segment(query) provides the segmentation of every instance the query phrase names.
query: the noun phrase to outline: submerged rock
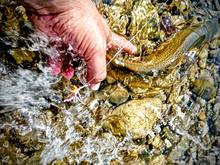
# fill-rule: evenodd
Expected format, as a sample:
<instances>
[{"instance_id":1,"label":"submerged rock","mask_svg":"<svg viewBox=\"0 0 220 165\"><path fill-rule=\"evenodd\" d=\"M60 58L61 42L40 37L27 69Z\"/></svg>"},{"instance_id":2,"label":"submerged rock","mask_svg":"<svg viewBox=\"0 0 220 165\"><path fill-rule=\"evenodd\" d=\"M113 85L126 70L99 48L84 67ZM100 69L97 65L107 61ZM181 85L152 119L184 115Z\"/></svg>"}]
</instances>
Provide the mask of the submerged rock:
<instances>
[{"instance_id":1,"label":"submerged rock","mask_svg":"<svg viewBox=\"0 0 220 165\"><path fill-rule=\"evenodd\" d=\"M158 135L156 136L155 136L151 144L152 144L152 146L158 149L160 149L162 145L163 141L162 141L160 136Z\"/></svg>"},{"instance_id":2,"label":"submerged rock","mask_svg":"<svg viewBox=\"0 0 220 165\"><path fill-rule=\"evenodd\" d=\"M160 156L155 156L147 163L150 165L166 165L167 163L166 159L164 155L158 155Z\"/></svg>"},{"instance_id":3,"label":"submerged rock","mask_svg":"<svg viewBox=\"0 0 220 165\"><path fill-rule=\"evenodd\" d=\"M162 103L159 99L155 98L145 98L147 99L136 100L132 100L126 103L121 105L115 109L112 113L104 122L103 127L108 130L109 130L116 136L126 136L126 133L130 133L134 139L141 138L145 137L150 130L151 130L153 126L156 122L163 108Z\"/></svg>"},{"instance_id":4,"label":"submerged rock","mask_svg":"<svg viewBox=\"0 0 220 165\"><path fill-rule=\"evenodd\" d=\"M178 160L179 160L184 153L189 147L189 141L186 137L182 137L182 139L180 141L171 152L169 156L169 159L172 161L170 162L174 162Z\"/></svg>"},{"instance_id":5,"label":"submerged rock","mask_svg":"<svg viewBox=\"0 0 220 165\"><path fill-rule=\"evenodd\" d=\"M217 49L220 45L220 39L215 39L211 41L209 46L210 46L211 49Z\"/></svg>"},{"instance_id":6,"label":"submerged rock","mask_svg":"<svg viewBox=\"0 0 220 165\"><path fill-rule=\"evenodd\" d=\"M21 64L26 61L28 62L32 62L34 57L35 57L35 54L31 51L25 50L19 49L21 48L18 48L11 50L11 54L15 60L17 64Z\"/></svg>"},{"instance_id":7,"label":"submerged rock","mask_svg":"<svg viewBox=\"0 0 220 165\"><path fill-rule=\"evenodd\" d=\"M73 102L66 103L61 100L74 89L67 82L56 86L54 90L63 92L51 94L49 98L39 93L38 89L33 84L30 89L34 90L33 98L45 98L45 104L53 103L50 108L37 112L31 109L25 110L19 119L13 115L9 115L10 120L0 115L2 130L1 128L0 144L3 148L0 152L0 163L5 164L111 164L156 164L168 164L168 160L174 164L187 164L189 159L191 164L206 163L218 163L220 159L218 149L220 142L219 137L220 123L219 112L220 107L219 100L220 92L219 88L220 58L219 38L211 42L208 47L199 48L198 59L195 55L189 56L189 62L185 65L184 74L180 75L180 66L182 69L182 61L176 62L165 71L146 74L138 74L119 68L114 68L108 72L107 82L102 83L100 90L90 97L82 90ZM160 0L161 4L154 0L113 0L115 1L105 0L100 10L103 15L107 19L111 29L129 39L135 35L132 41L138 48L140 57L121 55L123 57L136 60L144 60L146 53L150 53L154 47L159 41L163 41L165 34L159 29L159 16L169 16L175 27L179 30L185 26L188 16L183 13L188 13L191 1L187 0L182 1L176 0ZM14 65L25 66L31 64L36 65L39 54L34 44L47 45L47 41L40 43L33 35L30 42L27 38L33 30L23 7L13 1L4 0L4 5L0 4L0 47L1 59L4 65L0 67L0 74L9 74L3 66L13 61ZM171 22L165 18L167 29L172 31ZM201 149L200 141L208 146L211 150ZM70 83L80 87L78 80L72 79ZM23 92L29 92L29 88L22 89L23 93L19 93L20 98L24 97ZM5 90L2 94L2 98L8 97L9 93ZM28 96L27 105L34 103ZM164 106L169 107L163 112ZM188 87L192 86L192 93ZM124 140L121 142L116 136ZM31 79L31 83L37 79ZM218 96L214 99L218 90ZM80 103L86 103L85 107ZM106 134L105 130L111 131ZM83 96L87 97L85 102ZM27 50L34 50L34 53ZM14 132L9 130L18 130Z\"/></svg>"},{"instance_id":8,"label":"submerged rock","mask_svg":"<svg viewBox=\"0 0 220 165\"><path fill-rule=\"evenodd\" d=\"M175 33L176 32L176 28L173 23L173 22L169 16L162 16L160 23L161 28L162 28L166 35L168 37Z\"/></svg>"},{"instance_id":9,"label":"submerged rock","mask_svg":"<svg viewBox=\"0 0 220 165\"><path fill-rule=\"evenodd\" d=\"M198 115L198 119L201 121L205 121L207 118L206 113L205 115L205 111L201 111Z\"/></svg>"},{"instance_id":10,"label":"submerged rock","mask_svg":"<svg viewBox=\"0 0 220 165\"><path fill-rule=\"evenodd\" d=\"M119 84L115 87L117 88L110 94L110 102L119 105L117 104L121 104L127 101L129 97L129 93L128 92L124 87Z\"/></svg>"},{"instance_id":11,"label":"submerged rock","mask_svg":"<svg viewBox=\"0 0 220 165\"><path fill-rule=\"evenodd\" d=\"M156 38L160 38L160 34L159 17L157 12L156 7L153 6L150 0L139 0L135 1L128 0L124 1L115 1L112 5L108 5L104 4L99 5L99 9L100 13L106 17L108 23L113 31L120 34L129 37L136 35L132 42L136 44L138 48L139 52L142 52L142 49L153 47L155 45L150 41Z\"/></svg>"},{"instance_id":12,"label":"submerged rock","mask_svg":"<svg viewBox=\"0 0 220 165\"><path fill-rule=\"evenodd\" d=\"M208 100L213 99L216 95L216 89L213 83L212 84L209 80L203 79L198 79L193 82L193 86L192 91L200 97L206 100Z\"/></svg>"}]
</instances>

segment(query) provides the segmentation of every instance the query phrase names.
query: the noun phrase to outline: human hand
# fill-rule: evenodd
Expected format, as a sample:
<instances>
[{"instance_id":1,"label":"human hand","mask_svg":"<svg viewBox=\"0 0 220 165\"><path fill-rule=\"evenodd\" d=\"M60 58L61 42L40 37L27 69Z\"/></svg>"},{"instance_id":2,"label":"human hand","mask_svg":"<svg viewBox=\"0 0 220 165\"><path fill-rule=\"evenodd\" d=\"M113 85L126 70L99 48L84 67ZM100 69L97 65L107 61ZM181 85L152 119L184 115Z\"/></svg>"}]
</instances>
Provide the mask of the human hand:
<instances>
[{"instance_id":1,"label":"human hand","mask_svg":"<svg viewBox=\"0 0 220 165\"><path fill-rule=\"evenodd\" d=\"M99 14L95 6L91 0L73 0L68 3L68 7L66 7L67 11L62 11L62 9L57 14L55 11L51 11L51 7L49 7L39 9L47 12L42 14L32 12L30 15L30 18L37 29L45 33L51 37L60 37L64 43L69 44L73 47L74 52L76 52L80 58L84 59L87 65L87 76L86 78L89 85L92 89L97 87L100 82L106 78L106 51L109 49L115 49L123 47L123 50L131 54L136 53L136 47L130 43L124 38L118 35L111 31L103 17ZM62 62L52 61L52 69L55 74L63 73L64 77L69 79L73 76L74 72L74 68L70 63L64 65ZM61 8L66 8L62 5Z\"/></svg>"}]
</instances>

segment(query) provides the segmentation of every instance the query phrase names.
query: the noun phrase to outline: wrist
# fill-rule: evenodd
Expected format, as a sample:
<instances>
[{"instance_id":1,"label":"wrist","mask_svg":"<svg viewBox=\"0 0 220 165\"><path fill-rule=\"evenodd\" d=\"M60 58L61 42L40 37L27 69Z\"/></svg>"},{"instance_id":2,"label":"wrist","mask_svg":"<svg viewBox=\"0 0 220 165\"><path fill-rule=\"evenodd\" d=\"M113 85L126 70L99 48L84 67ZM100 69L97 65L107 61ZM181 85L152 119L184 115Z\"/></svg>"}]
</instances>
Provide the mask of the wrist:
<instances>
[{"instance_id":1,"label":"wrist","mask_svg":"<svg viewBox=\"0 0 220 165\"><path fill-rule=\"evenodd\" d=\"M78 8L86 7L87 3L88 4L93 2L90 0L42 0L44 1L40 0L22 0L23 5L26 9L28 11L41 15L57 14L60 13L73 9L75 7L80 7Z\"/></svg>"}]
</instances>

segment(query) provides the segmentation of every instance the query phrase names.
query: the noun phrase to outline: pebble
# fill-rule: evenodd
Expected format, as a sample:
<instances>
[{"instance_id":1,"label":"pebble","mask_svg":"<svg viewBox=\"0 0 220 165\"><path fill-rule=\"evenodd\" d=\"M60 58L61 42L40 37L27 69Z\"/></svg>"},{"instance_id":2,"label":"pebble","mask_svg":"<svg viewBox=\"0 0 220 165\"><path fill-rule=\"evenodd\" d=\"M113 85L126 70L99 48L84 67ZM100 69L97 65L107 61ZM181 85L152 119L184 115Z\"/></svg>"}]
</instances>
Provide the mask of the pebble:
<instances>
[{"instance_id":1,"label":"pebble","mask_svg":"<svg viewBox=\"0 0 220 165\"><path fill-rule=\"evenodd\" d=\"M109 84L113 84L115 82L117 82L115 81L117 80L112 77L108 75L107 74L107 78L106 79Z\"/></svg>"},{"instance_id":2,"label":"pebble","mask_svg":"<svg viewBox=\"0 0 220 165\"><path fill-rule=\"evenodd\" d=\"M205 107L207 103L206 100L205 100L201 98L197 98L197 100L200 105L200 107Z\"/></svg>"},{"instance_id":3,"label":"pebble","mask_svg":"<svg viewBox=\"0 0 220 165\"><path fill-rule=\"evenodd\" d=\"M220 131L220 116L218 116L215 121L215 125L216 131L217 129L219 133Z\"/></svg>"},{"instance_id":4,"label":"pebble","mask_svg":"<svg viewBox=\"0 0 220 165\"><path fill-rule=\"evenodd\" d=\"M169 159L175 161L175 160L179 160L179 159L189 147L189 141L186 137L182 137L182 139L180 141L171 152L169 156Z\"/></svg>"},{"instance_id":5,"label":"pebble","mask_svg":"<svg viewBox=\"0 0 220 165\"><path fill-rule=\"evenodd\" d=\"M220 40L218 39L214 39L216 40L211 41L210 45L209 45L211 49L217 49L218 48L220 44Z\"/></svg>"},{"instance_id":6,"label":"pebble","mask_svg":"<svg viewBox=\"0 0 220 165\"><path fill-rule=\"evenodd\" d=\"M154 157L146 164L153 165L166 165L167 163L166 159L164 155L161 155Z\"/></svg>"},{"instance_id":7,"label":"pebble","mask_svg":"<svg viewBox=\"0 0 220 165\"><path fill-rule=\"evenodd\" d=\"M110 94L110 102L115 104L118 105L123 103L127 101L129 97L129 94L126 88L125 89L122 85L118 84L116 89Z\"/></svg>"},{"instance_id":8,"label":"pebble","mask_svg":"<svg viewBox=\"0 0 220 165\"><path fill-rule=\"evenodd\" d=\"M154 138L152 143L151 143L155 148L159 149L162 145L162 141L160 136L158 133L158 136L157 134L155 138Z\"/></svg>"},{"instance_id":9,"label":"pebble","mask_svg":"<svg viewBox=\"0 0 220 165\"><path fill-rule=\"evenodd\" d=\"M29 51L27 50L23 50L19 48L17 48L10 51L10 52L13 57L15 60L17 64L21 64L22 63L25 61L32 62L34 57L35 57L35 56L34 52Z\"/></svg>"},{"instance_id":10,"label":"pebble","mask_svg":"<svg viewBox=\"0 0 220 165\"><path fill-rule=\"evenodd\" d=\"M216 48L218 49L210 50L209 52L210 57L211 56L216 55L220 55L220 48Z\"/></svg>"},{"instance_id":11,"label":"pebble","mask_svg":"<svg viewBox=\"0 0 220 165\"><path fill-rule=\"evenodd\" d=\"M172 143L167 139L165 139L164 142L167 148L168 148L172 147Z\"/></svg>"},{"instance_id":12,"label":"pebble","mask_svg":"<svg viewBox=\"0 0 220 165\"><path fill-rule=\"evenodd\" d=\"M214 106L214 111L216 112L220 111L220 103L216 103Z\"/></svg>"},{"instance_id":13,"label":"pebble","mask_svg":"<svg viewBox=\"0 0 220 165\"><path fill-rule=\"evenodd\" d=\"M198 79L193 82L193 87L192 91L198 96L207 101L213 99L216 95L216 89L214 85L215 84L212 84L209 80L203 79Z\"/></svg>"},{"instance_id":14,"label":"pebble","mask_svg":"<svg viewBox=\"0 0 220 165\"><path fill-rule=\"evenodd\" d=\"M160 99L154 98L144 98L146 99L132 100L127 102L119 106L115 109L113 111L106 119L103 124L103 129L111 131L114 135L118 136L122 136L126 135L126 132L128 132L132 135L133 139L136 139L146 137L146 136L152 129L158 118L162 114L160 114L163 109L162 103Z\"/></svg>"},{"instance_id":15,"label":"pebble","mask_svg":"<svg viewBox=\"0 0 220 165\"><path fill-rule=\"evenodd\" d=\"M198 119L202 121L205 121L207 119L206 115L204 111L201 111L198 115Z\"/></svg>"},{"instance_id":16,"label":"pebble","mask_svg":"<svg viewBox=\"0 0 220 165\"><path fill-rule=\"evenodd\" d=\"M99 104L99 103L97 99L93 99L95 100L90 101L88 107L90 110L93 110L97 108Z\"/></svg>"}]
</instances>

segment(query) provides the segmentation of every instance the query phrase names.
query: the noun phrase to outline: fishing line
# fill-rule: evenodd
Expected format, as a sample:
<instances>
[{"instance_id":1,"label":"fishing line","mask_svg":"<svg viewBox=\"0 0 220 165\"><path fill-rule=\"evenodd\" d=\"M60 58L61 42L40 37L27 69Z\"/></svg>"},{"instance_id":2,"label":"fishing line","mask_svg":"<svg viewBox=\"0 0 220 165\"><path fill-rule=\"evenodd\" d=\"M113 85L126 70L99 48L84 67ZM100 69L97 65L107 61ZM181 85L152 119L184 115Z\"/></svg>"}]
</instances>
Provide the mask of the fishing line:
<instances>
[{"instance_id":1,"label":"fishing line","mask_svg":"<svg viewBox=\"0 0 220 165\"><path fill-rule=\"evenodd\" d=\"M146 20L146 23L142 26L140 30L138 30L136 34L132 36L130 40L129 40L121 47L115 43L119 48L119 49L114 55L105 65L106 68L119 54L120 54L127 45L133 41L138 34L143 31L143 30L146 26L148 22ZM75 94L73 95L74 96L67 99L63 101L67 102L65 101L69 101L73 100L74 97L76 97L78 101L79 101L83 104L85 105L85 104L82 100L82 98L80 94L80 90L85 89L83 88L88 88L92 85L91 82L97 77L93 77L91 80L86 83L82 84L84 85L82 86L77 89L76 90ZM196 4L192 4L191 8L192 7L193 8L201 3L202 2L200 2ZM162 8L168 0L166 0L161 7ZM155 16L155 12L153 15L153 19Z\"/></svg>"},{"instance_id":2,"label":"fishing line","mask_svg":"<svg viewBox=\"0 0 220 165\"><path fill-rule=\"evenodd\" d=\"M106 68L117 56L118 56L129 43L131 43L131 41L133 41L138 34L143 31L143 30L147 25L148 22L146 20L146 23L142 26L140 30L138 30L136 34L132 36L130 40L126 41L126 42L121 48L118 44L117 47L118 45L119 49L114 55L105 65ZM74 96L68 99L64 100L64 102L70 101L73 100L74 97L76 97L78 101L79 101L83 104L85 105L81 99L80 92L79 94L80 90L81 90L90 86L91 81L92 81L97 77L93 77L93 78L82 86L77 89L76 88L76 92ZM153 17L155 17L155 13L154 12ZM117 44L116 42L115 44Z\"/></svg>"},{"instance_id":3,"label":"fishing line","mask_svg":"<svg viewBox=\"0 0 220 165\"><path fill-rule=\"evenodd\" d=\"M131 41L133 41L138 34L143 31L143 30L146 26L148 22L146 20L146 23L142 26L140 30L136 31L138 32L133 36L132 36L130 40L128 40L120 49L120 47L118 44L119 49L114 55L105 65L106 68L117 56L118 56L129 43L131 43ZM91 80L86 83L82 84L84 85L82 86L77 89L76 90L74 95L72 95L74 96L67 99L63 101L66 102L72 101L76 96L76 98L77 100L81 102L81 103L85 105L85 103L81 100L80 91L81 90L85 88L89 88L91 85L90 83L97 77L93 77ZM164 6L168 0L166 0L160 8L164 7ZM154 12L153 17L155 17L155 13ZM116 42L115 44L117 44Z\"/></svg>"}]
</instances>

